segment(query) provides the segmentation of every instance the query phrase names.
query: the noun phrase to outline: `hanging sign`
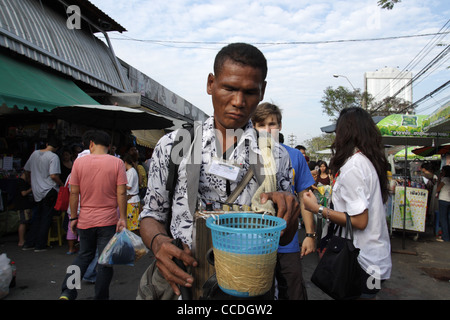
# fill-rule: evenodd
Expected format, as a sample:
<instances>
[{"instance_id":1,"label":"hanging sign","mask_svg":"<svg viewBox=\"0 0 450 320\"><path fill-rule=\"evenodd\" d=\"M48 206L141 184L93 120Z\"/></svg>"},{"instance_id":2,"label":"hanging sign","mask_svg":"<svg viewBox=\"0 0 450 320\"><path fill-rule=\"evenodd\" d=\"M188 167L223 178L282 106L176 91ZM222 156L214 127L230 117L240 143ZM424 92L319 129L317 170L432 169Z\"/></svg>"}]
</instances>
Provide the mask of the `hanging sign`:
<instances>
[{"instance_id":1,"label":"hanging sign","mask_svg":"<svg viewBox=\"0 0 450 320\"><path fill-rule=\"evenodd\" d=\"M392 227L398 229L403 229L404 223L404 215L405 217L405 230L421 232L425 232L425 222L427 207L428 190L424 189L408 187L406 189L406 206L404 206L405 196L404 198L405 186L397 186L395 190L395 194L393 210Z\"/></svg>"}]
</instances>

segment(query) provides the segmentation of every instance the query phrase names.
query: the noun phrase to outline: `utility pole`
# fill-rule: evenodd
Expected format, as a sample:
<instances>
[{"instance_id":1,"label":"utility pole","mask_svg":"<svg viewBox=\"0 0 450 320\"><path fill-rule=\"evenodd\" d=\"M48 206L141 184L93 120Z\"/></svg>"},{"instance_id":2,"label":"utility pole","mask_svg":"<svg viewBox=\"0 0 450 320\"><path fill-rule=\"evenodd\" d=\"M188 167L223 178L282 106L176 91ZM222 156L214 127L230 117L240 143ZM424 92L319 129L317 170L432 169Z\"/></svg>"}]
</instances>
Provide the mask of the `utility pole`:
<instances>
[{"instance_id":1,"label":"utility pole","mask_svg":"<svg viewBox=\"0 0 450 320\"><path fill-rule=\"evenodd\" d=\"M296 136L292 133L290 134L289 134L288 138L288 142L290 147L294 148L296 144Z\"/></svg>"}]
</instances>

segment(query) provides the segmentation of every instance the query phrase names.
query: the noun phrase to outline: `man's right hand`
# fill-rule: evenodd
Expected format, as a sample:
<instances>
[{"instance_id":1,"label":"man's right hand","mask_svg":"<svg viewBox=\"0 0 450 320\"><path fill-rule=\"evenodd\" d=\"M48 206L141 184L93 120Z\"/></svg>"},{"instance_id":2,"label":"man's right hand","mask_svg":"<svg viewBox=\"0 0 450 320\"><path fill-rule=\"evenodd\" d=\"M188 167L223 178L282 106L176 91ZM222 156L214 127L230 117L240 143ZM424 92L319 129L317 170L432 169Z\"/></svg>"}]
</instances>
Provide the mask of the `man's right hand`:
<instances>
[{"instance_id":1,"label":"man's right hand","mask_svg":"<svg viewBox=\"0 0 450 320\"><path fill-rule=\"evenodd\" d=\"M182 250L172 243L173 239L165 234L164 225L151 218L145 218L141 220L140 233L143 240L147 246L154 254L156 261L156 265L161 273L171 286L175 293L175 294L180 295L179 285L188 287L192 287L193 281L194 281L193 277L177 266L173 260L173 258L177 258L183 262L185 266L197 267L198 263L192 256L192 252L186 244L183 244L184 250ZM158 233L162 233L162 234L155 237Z\"/></svg>"},{"instance_id":2,"label":"man's right hand","mask_svg":"<svg viewBox=\"0 0 450 320\"><path fill-rule=\"evenodd\" d=\"M172 243L173 238L165 237L160 237L159 242L154 241L153 247L155 251L156 265L161 273L171 286L175 293L175 294L180 295L179 285L191 288L194 280L192 276L184 271L176 265L173 259L176 258L183 262L185 266L197 267L197 262L192 256L192 252L186 244L183 244L184 250L180 249Z\"/></svg>"}]
</instances>

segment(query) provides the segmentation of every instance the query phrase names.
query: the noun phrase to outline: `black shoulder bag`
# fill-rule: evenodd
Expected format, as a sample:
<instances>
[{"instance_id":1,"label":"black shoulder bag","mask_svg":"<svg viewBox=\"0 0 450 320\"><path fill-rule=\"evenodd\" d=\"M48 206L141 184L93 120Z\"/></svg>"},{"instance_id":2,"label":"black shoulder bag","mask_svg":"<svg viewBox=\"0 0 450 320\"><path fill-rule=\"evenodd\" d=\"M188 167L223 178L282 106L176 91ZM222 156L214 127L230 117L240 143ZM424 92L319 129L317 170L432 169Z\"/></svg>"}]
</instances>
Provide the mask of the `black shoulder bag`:
<instances>
[{"instance_id":1,"label":"black shoulder bag","mask_svg":"<svg viewBox=\"0 0 450 320\"><path fill-rule=\"evenodd\" d=\"M319 262L310 280L324 292L335 300L348 300L358 298L361 294L361 268L357 260L360 249L355 247L353 243L353 234L352 227L349 215L346 213L346 228L345 237L341 237L342 227L338 228L338 235L333 234L327 243L325 252ZM346 238L350 233L350 239Z\"/></svg>"}]
</instances>

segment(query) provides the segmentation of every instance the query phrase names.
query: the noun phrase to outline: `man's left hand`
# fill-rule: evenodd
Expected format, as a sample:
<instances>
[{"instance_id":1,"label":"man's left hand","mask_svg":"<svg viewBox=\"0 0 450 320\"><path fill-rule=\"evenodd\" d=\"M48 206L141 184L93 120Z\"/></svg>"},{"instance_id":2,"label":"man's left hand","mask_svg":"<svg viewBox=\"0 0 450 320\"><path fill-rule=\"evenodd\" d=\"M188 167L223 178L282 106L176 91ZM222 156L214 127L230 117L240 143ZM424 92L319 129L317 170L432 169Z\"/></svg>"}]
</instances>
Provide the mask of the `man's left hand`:
<instances>
[{"instance_id":1,"label":"man's left hand","mask_svg":"<svg viewBox=\"0 0 450 320\"><path fill-rule=\"evenodd\" d=\"M275 206L277 211L276 216L284 219L287 223L287 227L281 233L280 245L285 245L291 242L294 236L298 229L298 219L301 213L301 208L300 203L297 197L293 194L289 192L270 192L266 193L261 193L261 203L263 204L269 200L272 200Z\"/></svg>"}]
</instances>

